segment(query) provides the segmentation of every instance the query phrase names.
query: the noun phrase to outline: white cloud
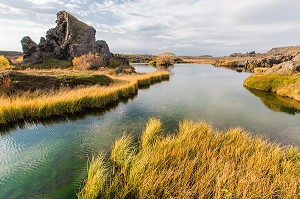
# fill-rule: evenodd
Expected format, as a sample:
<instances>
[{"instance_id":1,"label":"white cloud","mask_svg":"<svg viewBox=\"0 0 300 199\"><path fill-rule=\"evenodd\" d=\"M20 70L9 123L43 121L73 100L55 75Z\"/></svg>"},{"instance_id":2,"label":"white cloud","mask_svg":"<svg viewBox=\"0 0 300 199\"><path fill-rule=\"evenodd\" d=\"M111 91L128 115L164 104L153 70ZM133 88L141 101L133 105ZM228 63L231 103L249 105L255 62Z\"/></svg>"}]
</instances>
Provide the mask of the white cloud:
<instances>
[{"instance_id":1,"label":"white cloud","mask_svg":"<svg viewBox=\"0 0 300 199\"><path fill-rule=\"evenodd\" d=\"M29 2L33 4L34 5L42 6L46 6L56 4L63 4L63 3L62 1L54 0L26 0Z\"/></svg>"},{"instance_id":2,"label":"white cloud","mask_svg":"<svg viewBox=\"0 0 300 199\"><path fill-rule=\"evenodd\" d=\"M39 28L32 24L21 23L17 25L11 24L10 28L18 30L22 27L38 29L31 32L41 32L41 36L45 34L48 27L54 26L55 14L60 10L65 9L89 24L94 26L97 31L97 38L106 40L114 52L156 53L162 49L173 51L178 54L190 54L197 55L202 54L225 55L234 52L245 52L253 50L261 52L280 45L300 45L299 29L300 17L298 10L300 6L300 1L296 0L194 0L111 0L94 1L86 0L50 0L26 0L32 5L34 10L28 10L28 5L23 7L0 3L0 14L8 19L12 17L17 21L24 19L40 24ZM4 30L0 32L0 38L11 33ZM11 44L20 39L10 37ZM7 26L7 22L0 20L1 25ZM17 44L4 47L6 49Z\"/></svg>"}]
</instances>

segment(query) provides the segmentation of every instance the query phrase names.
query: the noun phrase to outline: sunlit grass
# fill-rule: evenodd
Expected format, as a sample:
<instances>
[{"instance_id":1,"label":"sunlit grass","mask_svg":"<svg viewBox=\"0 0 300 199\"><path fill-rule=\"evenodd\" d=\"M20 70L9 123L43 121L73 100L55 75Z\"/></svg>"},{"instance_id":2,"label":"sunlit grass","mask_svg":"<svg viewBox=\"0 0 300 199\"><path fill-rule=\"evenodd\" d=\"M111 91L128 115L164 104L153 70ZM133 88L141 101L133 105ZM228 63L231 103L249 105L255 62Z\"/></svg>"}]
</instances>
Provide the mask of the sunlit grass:
<instances>
[{"instance_id":1,"label":"sunlit grass","mask_svg":"<svg viewBox=\"0 0 300 199\"><path fill-rule=\"evenodd\" d=\"M79 198L86 199L93 199L98 197L102 195L100 194L105 191L105 184L108 179L107 170L108 170L106 165L105 164L104 159L104 155L102 154L97 157L93 157L91 161L89 168L88 166L88 171L87 182L82 190L78 195Z\"/></svg>"},{"instance_id":2,"label":"sunlit grass","mask_svg":"<svg viewBox=\"0 0 300 199\"><path fill-rule=\"evenodd\" d=\"M269 75L261 74L256 74L258 75L253 75L248 78L244 81L244 86L255 89L267 91L273 91L277 93L278 95L285 96L296 99L296 100L300 101L300 76L299 74L291 75L285 75L273 74Z\"/></svg>"},{"instance_id":3,"label":"sunlit grass","mask_svg":"<svg viewBox=\"0 0 300 199\"><path fill-rule=\"evenodd\" d=\"M71 89L63 89L56 91L42 92L38 91L34 93L29 93L10 97L0 96L0 124L17 121L21 119L40 118L45 118L53 115L57 115L69 113L73 113L84 110L86 108L98 108L103 107L110 103L117 101L121 98L129 96L137 92L139 86L144 85L149 85L154 82L169 78L169 72L152 72L154 73L149 73L126 76L114 77L113 76L115 83L109 86L103 86L97 85L86 87L82 87Z\"/></svg>"},{"instance_id":4,"label":"sunlit grass","mask_svg":"<svg viewBox=\"0 0 300 199\"><path fill-rule=\"evenodd\" d=\"M159 132L161 127L160 121L156 119L150 119L141 137L140 147L136 146L137 153L130 153L126 155L113 153L113 157L119 154L123 158L128 157L131 163L126 173L106 171L111 177L107 178L106 187L98 190L98 198L300 198L300 153L298 148L289 146L283 147L260 138L249 134L240 128L231 129L226 132L219 132L203 121L195 122L186 120L179 123L179 131L172 135L166 136L152 132ZM133 139L123 135L121 139L117 141L115 145L124 145L125 151L133 151L131 141L123 141ZM88 178L80 196L85 197L85 191L96 189ZM147 143L152 142L143 147L143 143ZM95 169L98 165L90 165ZM115 171L115 165L110 169ZM103 167L99 166L100 172Z\"/></svg>"}]
</instances>

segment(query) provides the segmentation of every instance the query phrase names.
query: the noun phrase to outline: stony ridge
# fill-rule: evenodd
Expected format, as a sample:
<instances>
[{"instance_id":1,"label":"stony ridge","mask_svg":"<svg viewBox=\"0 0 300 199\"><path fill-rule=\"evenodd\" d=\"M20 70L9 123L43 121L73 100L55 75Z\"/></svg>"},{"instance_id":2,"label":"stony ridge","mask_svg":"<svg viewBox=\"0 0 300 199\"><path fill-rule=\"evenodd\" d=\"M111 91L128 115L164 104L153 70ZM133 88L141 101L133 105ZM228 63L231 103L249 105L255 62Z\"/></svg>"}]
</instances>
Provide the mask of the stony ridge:
<instances>
[{"instance_id":1,"label":"stony ridge","mask_svg":"<svg viewBox=\"0 0 300 199\"><path fill-rule=\"evenodd\" d=\"M90 53L99 53L103 58L104 67L108 65L111 60L117 61L121 64L128 65L129 61L125 58L119 57L121 56L116 56L110 52L109 48L106 42L102 40L96 40L95 35L96 31L93 27L86 24L65 11L61 11L57 13L56 27L48 30L45 37L41 37L39 45L37 44L28 36L24 37L21 41L22 46L24 55L23 56L23 63L29 63L34 64L43 62L45 57L43 54L48 53L52 54L58 59L69 59Z\"/></svg>"}]
</instances>

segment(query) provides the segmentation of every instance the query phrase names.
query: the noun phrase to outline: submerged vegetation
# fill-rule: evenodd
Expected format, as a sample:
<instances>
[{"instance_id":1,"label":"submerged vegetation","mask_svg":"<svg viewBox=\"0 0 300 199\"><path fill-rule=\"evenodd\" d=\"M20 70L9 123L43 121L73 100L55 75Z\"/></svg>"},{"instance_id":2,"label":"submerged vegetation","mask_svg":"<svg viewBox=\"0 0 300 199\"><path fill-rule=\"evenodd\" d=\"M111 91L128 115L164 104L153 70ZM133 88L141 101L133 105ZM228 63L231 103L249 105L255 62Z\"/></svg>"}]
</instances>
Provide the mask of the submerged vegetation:
<instances>
[{"instance_id":1,"label":"submerged vegetation","mask_svg":"<svg viewBox=\"0 0 300 199\"><path fill-rule=\"evenodd\" d=\"M244 85L245 86L249 88L258 89L256 90L272 91L281 96L284 96L292 98L296 100L300 101L300 76L299 74L291 75L269 74L254 74L245 80Z\"/></svg>"},{"instance_id":2,"label":"submerged vegetation","mask_svg":"<svg viewBox=\"0 0 300 199\"><path fill-rule=\"evenodd\" d=\"M169 78L169 73L164 71L159 72L147 73L140 74L119 76L110 76L113 82L108 86L103 86L96 84L99 79L108 79L108 77L104 78L103 76L97 75L85 77L69 76L68 80L70 84L76 84L88 81L96 85L89 86L67 87L56 90L45 92L38 90L33 93L23 93L19 95L8 96L4 95L0 96L0 124L3 124L19 120L36 118L45 118L51 116L78 112L88 108L101 108L124 97L127 97L137 92L139 86L143 86ZM65 78L63 75L61 78Z\"/></svg>"},{"instance_id":3,"label":"submerged vegetation","mask_svg":"<svg viewBox=\"0 0 300 199\"><path fill-rule=\"evenodd\" d=\"M298 148L290 146L283 148L276 144L266 141L260 137L252 136L239 128L231 129L226 132L219 132L203 121L193 122L188 120L180 122L178 132L167 136L162 136L161 121L156 119L150 119L141 137L140 143L137 147L132 137L128 135L124 135L113 145L110 161L113 166L109 167L103 154L93 158L89 166L88 177L84 186L78 196L80 198L195 198L298 198L300 194L300 153Z\"/></svg>"}]
</instances>

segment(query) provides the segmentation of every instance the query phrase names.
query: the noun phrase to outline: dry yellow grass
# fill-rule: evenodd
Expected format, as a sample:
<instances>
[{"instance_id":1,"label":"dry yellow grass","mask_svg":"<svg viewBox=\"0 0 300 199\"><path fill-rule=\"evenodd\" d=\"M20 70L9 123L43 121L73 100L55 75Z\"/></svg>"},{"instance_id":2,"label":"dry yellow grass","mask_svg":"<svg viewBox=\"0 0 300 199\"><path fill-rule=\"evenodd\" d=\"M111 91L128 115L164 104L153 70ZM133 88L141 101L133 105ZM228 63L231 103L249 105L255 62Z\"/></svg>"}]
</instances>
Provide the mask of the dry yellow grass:
<instances>
[{"instance_id":1,"label":"dry yellow grass","mask_svg":"<svg viewBox=\"0 0 300 199\"><path fill-rule=\"evenodd\" d=\"M4 69L10 67L10 63L9 62L5 57L1 55L0 58L0 70L1 68Z\"/></svg>"},{"instance_id":2,"label":"dry yellow grass","mask_svg":"<svg viewBox=\"0 0 300 199\"><path fill-rule=\"evenodd\" d=\"M122 150L117 154L123 157L130 157L131 163L126 173L114 167L106 171L105 176L112 176L106 178L106 188L96 191L93 185L93 178L88 177L83 191L79 194L79 198L83 198L91 193L100 193L95 198L246 198L300 198L300 153L298 148L290 146L282 147L278 145L250 135L240 128L231 129L226 132L218 132L205 122L182 121L176 134L165 137L157 134L157 126L161 122L156 119L151 119L142 135L141 144L153 135L151 143L146 145L148 147L140 147L137 155L124 156L121 152L128 154L126 148L131 149L133 145L128 142L117 141L118 145L123 144ZM103 162L99 165L92 163L91 167L96 174L98 167L102 172ZM98 180L102 184L104 177Z\"/></svg>"},{"instance_id":3,"label":"dry yellow grass","mask_svg":"<svg viewBox=\"0 0 300 199\"><path fill-rule=\"evenodd\" d=\"M109 87L105 86L101 86L97 85L88 87L72 89L66 89L50 92L49 93L37 92L33 94L30 93L8 98L4 96L0 97L0 124L16 121L22 119L41 118L68 113L74 113L82 110L86 108L103 107L109 103L116 101L123 97L127 97L137 92L138 86L149 85L154 82L169 78L169 72L154 72L152 73L148 73L126 76L111 76L115 79L115 83Z\"/></svg>"}]
</instances>

